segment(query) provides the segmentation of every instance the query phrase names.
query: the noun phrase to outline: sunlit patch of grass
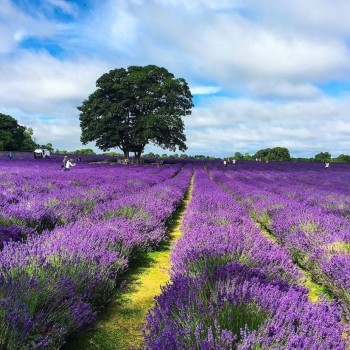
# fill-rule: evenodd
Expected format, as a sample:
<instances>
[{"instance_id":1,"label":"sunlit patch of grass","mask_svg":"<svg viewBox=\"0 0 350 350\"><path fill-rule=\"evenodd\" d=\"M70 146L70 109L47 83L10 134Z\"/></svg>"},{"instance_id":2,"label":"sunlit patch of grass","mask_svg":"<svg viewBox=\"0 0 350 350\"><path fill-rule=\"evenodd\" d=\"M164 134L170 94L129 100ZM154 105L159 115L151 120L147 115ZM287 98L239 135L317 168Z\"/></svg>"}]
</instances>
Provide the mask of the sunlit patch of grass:
<instances>
[{"instance_id":1,"label":"sunlit patch of grass","mask_svg":"<svg viewBox=\"0 0 350 350\"><path fill-rule=\"evenodd\" d=\"M262 226L267 228L268 227L270 226L271 222L271 217L267 214L263 214L259 216L257 220Z\"/></svg>"},{"instance_id":2,"label":"sunlit patch of grass","mask_svg":"<svg viewBox=\"0 0 350 350\"><path fill-rule=\"evenodd\" d=\"M327 245L327 247L326 247L329 253L331 253L331 254L340 252L343 253L349 253L350 251L350 243L346 243L341 241L337 241Z\"/></svg>"},{"instance_id":3,"label":"sunlit patch of grass","mask_svg":"<svg viewBox=\"0 0 350 350\"><path fill-rule=\"evenodd\" d=\"M310 272L303 270L300 269L303 275L303 277L300 281L301 284L309 290L308 295L308 299L313 302L315 303L320 301L320 296L325 297L325 298L330 300L331 298L326 288L326 287L314 282L312 279L312 275Z\"/></svg>"},{"instance_id":4,"label":"sunlit patch of grass","mask_svg":"<svg viewBox=\"0 0 350 350\"><path fill-rule=\"evenodd\" d=\"M268 207L269 210L282 209L284 208L284 204L280 203L276 203L271 205Z\"/></svg>"},{"instance_id":5,"label":"sunlit patch of grass","mask_svg":"<svg viewBox=\"0 0 350 350\"><path fill-rule=\"evenodd\" d=\"M317 225L310 222L305 222L307 223L303 223L300 225L300 229L306 234L311 235L315 233L319 228Z\"/></svg>"},{"instance_id":6,"label":"sunlit patch of grass","mask_svg":"<svg viewBox=\"0 0 350 350\"><path fill-rule=\"evenodd\" d=\"M117 210L111 210L104 214L103 217L104 220L108 220L111 218L116 218L125 217L129 219L133 219L135 216L140 217L143 219L147 219L148 218L150 214L142 208L135 206L129 205L127 205Z\"/></svg>"},{"instance_id":7,"label":"sunlit patch of grass","mask_svg":"<svg viewBox=\"0 0 350 350\"><path fill-rule=\"evenodd\" d=\"M175 214L169 226L168 233L169 238L154 251L144 254L135 261L127 272L123 276L123 281L120 285L124 284L126 285L117 291L109 304L101 313L97 321L93 327L73 336L69 339L67 345L62 349L69 350L128 350L133 347L137 347L143 343L143 337L142 330L145 324L145 319L149 309L154 306L154 296L161 294L161 286L165 285L170 279L168 272L170 268L170 252L171 246L182 236L181 227L182 219L188 203L191 199L193 186L193 179L187 194L182 204Z\"/></svg>"},{"instance_id":8,"label":"sunlit patch of grass","mask_svg":"<svg viewBox=\"0 0 350 350\"><path fill-rule=\"evenodd\" d=\"M47 208L53 208L60 204L60 200L59 200L55 198L52 198L50 199L46 202L44 206Z\"/></svg>"},{"instance_id":9,"label":"sunlit patch of grass","mask_svg":"<svg viewBox=\"0 0 350 350\"><path fill-rule=\"evenodd\" d=\"M216 225L221 226L227 226L231 224L231 222L229 218L222 217L218 217L214 215L211 215L211 222Z\"/></svg>"},{"instance_id":10,"label":"sunlit patch of grass","mask_svg":"<svg viewBox=\"0 0 350 350\"><path fill-rule=\"evenodd\" d=\"M277 243L277 239L276 238L270 231L266 229L266 226L259 222L256 222L256 226L260 229L261 233L270 241L273 243Z\"/></svg>"},{"instance_id":11,"label":"sunlit patch of grass","mask_svg":"<svg viewBox=\"0 0 350 350\"><path fill-rule=\"evenodd\" d=\"M311 273L301 267L307 265L309 261L309 257L306 254L299 251L291 251L292 259L297 265L298 270L301 272L303 277L300 279L299 283L309 290L308 295L309 300L315 303L319 301L321 295L329 299L331 299L330 295L325 287L313 281ZM268 230L262 227L261 223L256 223L260 230L263 235L273 243L276 245L277 241L274 235Z\"/></svg>"}]
</instances>

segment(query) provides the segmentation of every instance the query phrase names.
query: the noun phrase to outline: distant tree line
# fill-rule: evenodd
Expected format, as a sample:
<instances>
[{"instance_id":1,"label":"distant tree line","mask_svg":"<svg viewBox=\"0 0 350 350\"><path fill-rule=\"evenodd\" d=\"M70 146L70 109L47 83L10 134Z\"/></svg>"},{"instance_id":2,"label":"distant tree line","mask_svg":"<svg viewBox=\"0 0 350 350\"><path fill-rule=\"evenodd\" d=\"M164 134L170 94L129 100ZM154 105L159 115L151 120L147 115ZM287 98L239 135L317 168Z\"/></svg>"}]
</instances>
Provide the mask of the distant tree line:
<instances>
[{"instance_id":1,"label":"distant tree line","mask_svg":"<svg viewBox=\"0 0 350 350\"><path fill-rule=\"evenodd\" d=\"M96 154L92 149L86 148L84 149L83 149L72 151L62 150L56 149L54 152L54 153L59 154L68 154L85 155L96 155ZM114 155L113 153L112 155Z\"/></svg>"},{"instance_id":2,"label":"distant tree line","mask_svg":"<svg viewBox=\"0 0 350 350\"><path fill-rule=\"evenodd\" d=\"M310 158L304 157L291 157L288 149L283 147L277 147L273 148L268 148L259 150L255 154L251 155L248 153L243 154L239 152L235 152L233 156L227 157L228 159L245 160L281 161L288 161L311 162L350 162L350 155L340 154L338 157L332 158L330 152L321 152Z\"/></svg>"}]
</instances>

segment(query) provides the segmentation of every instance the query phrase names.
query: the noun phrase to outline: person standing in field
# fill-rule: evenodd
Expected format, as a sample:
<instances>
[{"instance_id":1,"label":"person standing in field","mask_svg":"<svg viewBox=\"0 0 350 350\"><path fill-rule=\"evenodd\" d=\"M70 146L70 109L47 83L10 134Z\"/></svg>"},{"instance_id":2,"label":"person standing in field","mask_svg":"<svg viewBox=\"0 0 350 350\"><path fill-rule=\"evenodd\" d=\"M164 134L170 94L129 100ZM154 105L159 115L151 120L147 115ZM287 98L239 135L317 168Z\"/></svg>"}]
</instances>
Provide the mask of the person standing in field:
<instances>
[{"instance_id":1,"label":"person standing in field","mask_svg":"<svg viewBox=\"0 0 350 350\"><path fill-rule=\"evenodd\" d=\"M326 161L325 162L325 168L329 168L330 163Z\"/></svg>"},{"instance_id":2,"label":"person standing in field","mask_svg":"<svg viewBox=\"0 0 350 350\"><path fill-rule=\"evenodd\" d=\"M13 155L11 151L8 153L8 158L11 160L13 157Z\"/></svg>"},{"instance_id":3,"label":"person standing in field","mask_svg":"<svg viewBox=\"0 0 350 350\"><path fill-rule=\"evenodd\" d=\"M225 158L223 161L223 165L226 166L227 162Z\"/></svg>"},{"instance_id":4,"label":"person standing in field","mask_svg":"<svg viewBox=\"0 0 350 350\"><path fill-rule=\"evenodd\" d=\"M67 159L64 169L64 171L69 171L71 167L75 166L76 164L77 163L73 163L73 159Z\"/></svg>"},{"instance_id":5,"label":"person standing in field","mask_svg":"<svg viewBox=\"0 0 350 350\"><path fill-rule=\"evenodd\" d=\"M63 160L62 161L61 167L64 169L65 169L66 165L68 159L67 156L64 156Z\"/></svg>"}]
</instances>

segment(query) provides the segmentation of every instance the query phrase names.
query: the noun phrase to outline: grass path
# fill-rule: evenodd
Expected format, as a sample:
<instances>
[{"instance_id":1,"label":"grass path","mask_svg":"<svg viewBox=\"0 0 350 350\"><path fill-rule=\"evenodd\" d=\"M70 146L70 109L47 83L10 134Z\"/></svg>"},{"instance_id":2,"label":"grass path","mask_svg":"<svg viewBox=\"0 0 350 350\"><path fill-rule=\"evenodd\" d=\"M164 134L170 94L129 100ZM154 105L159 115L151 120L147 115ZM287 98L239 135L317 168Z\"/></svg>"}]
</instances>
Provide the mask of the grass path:
<instances>
[{"instance_id":1,"label":"grass path","mask_svg":"<svg viewBox=\"0 0 350 350\"><path fill-rule=\"evenodd\" d=\"M327 292L323 286L317 283L312 280L312 274L306 270L295 264L294 264L299 271L302 275L303 276L300 281L300 284L307 288L309 290L308 295L309 300L315 303L318 302L321 295L326 296L328 296ZM278 245L278 243L274 235L260 224L261 223L256 222L257 227L258 227L263 235L274 244Z\"/></svg>"},{"instance_id":2,"label":"grass path","mask_svg":"<svg viewBox=\"0 0 350 350\"><path fill-rule=\"evenodd\" d=\"M189 189L182 204L176 212L170 225L168 232L168 239L155 251L144 254L127 272L123 277L126 283L123 291L115 294L112 300L102 312L93 326L93 328L82 332L75 336L74 339L70 339L64 349L69 350L127 350L142 344L143 340L142 329L145 323L145 318L149 310L154 304L154 297L160 294L160 287L166 284L170 278L168 272L170 268L170 253L172 245L182 236L181 227L183 216L192 195L193 183L193 178L192 176Z\"/></svg>"}]
</instances>

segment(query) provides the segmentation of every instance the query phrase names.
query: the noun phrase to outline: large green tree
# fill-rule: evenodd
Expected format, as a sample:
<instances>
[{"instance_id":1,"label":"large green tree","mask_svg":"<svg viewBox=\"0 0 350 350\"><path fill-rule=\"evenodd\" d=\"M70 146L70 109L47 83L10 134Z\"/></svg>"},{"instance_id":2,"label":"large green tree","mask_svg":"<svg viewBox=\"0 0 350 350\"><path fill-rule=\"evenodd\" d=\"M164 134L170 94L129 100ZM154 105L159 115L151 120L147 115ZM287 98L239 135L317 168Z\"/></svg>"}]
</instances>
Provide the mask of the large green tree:
<instances>
[{"instance_id":1,"label":"large green tree","mask_svg":"<svg viewBox=\"0 0 350 350\"><path fill-rule=\"evenodd\" d=\"M269 148L265 148L267 149L262 149L256 152L254 156L254 158L258 158L267 159L269 158L269 156L271 149Z\"/></svg>"},{"instance_id":2,"label":"large green tree","mask_svg":"<svg viewBox=\"0 0 350 350\"><path fill-rule=\"evenodd\" d=\"M291 160L290 153L288 149L284 147L276 147L274 148L270 148L259 150L254 156L254 158L262 158L267 160L282 161L287 161Z\"/></svg>"},{"instance_id":3,"label":"large green tree","mask_svg":"<svg viewBox=\"0 0 350 350\"><path fill-rule=\"evenodd\" d=\"M329 162L331 158L331 154L328 152L321 152L317 154L314 157L315 160L318 161L324 162L327 161Z\"/></svg>"},{"instance_id":4,"label":"large green tree","mask_svg":"<svg viewBox=\"0 0 350 350\"><path fill-rule=\"evenodd\" d=\"M279 161L287 161L291 160L291 158L290 153L288 149L284 147L276 147L271 149L269 155L269 159Z\"/></svg>"},{"instance_id":5,"label":"large green tree","mask_svg":"<svg viewBox=\"0 0 350 350\"><path fill-rule=\"evenodd\" d=\"M96 142L96 146L105 151L118 146L123 151L125 158L129 158L129 152L135 152L135 156L139 159L146 145L151 143L175 152L177 146L182 151L186 150L184 128L182 117L191 114L192 102L192 95L186 81L181 78L176 78L164 68L153 65L146 66L133 66L112 70L102 75L96 82L97 90L88 97L78 109L80 113L80 124L82 131L81 140L84 145L90 142Z\"/></svg>"},{"instance_id":6,"label":"large green tree","mask_svg":"<svg viewBox=\"0 0 350 350\"><path fill-rule=\"evenodd\" d=\"M0 113L0 149L2 150L17 151L21 150L24 138L25 127L19 125L17 121L11 116Z\"/></svg>"}]
</instances>

